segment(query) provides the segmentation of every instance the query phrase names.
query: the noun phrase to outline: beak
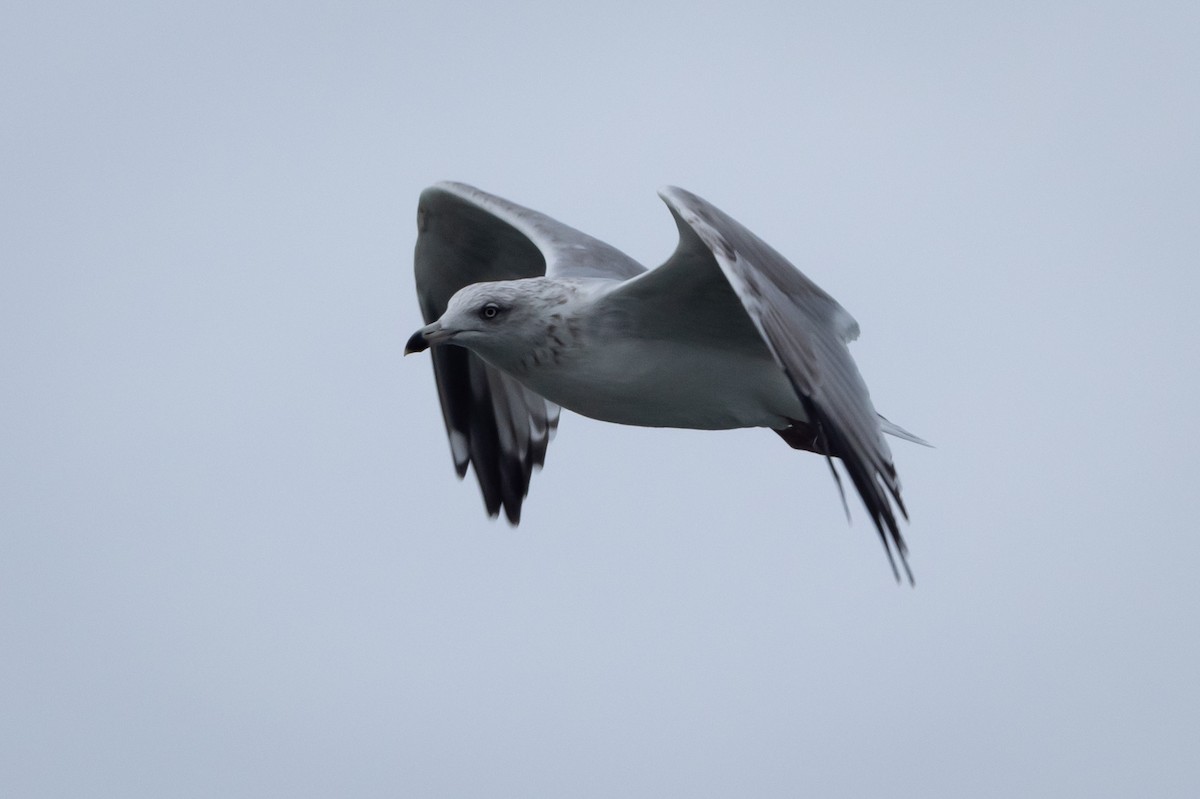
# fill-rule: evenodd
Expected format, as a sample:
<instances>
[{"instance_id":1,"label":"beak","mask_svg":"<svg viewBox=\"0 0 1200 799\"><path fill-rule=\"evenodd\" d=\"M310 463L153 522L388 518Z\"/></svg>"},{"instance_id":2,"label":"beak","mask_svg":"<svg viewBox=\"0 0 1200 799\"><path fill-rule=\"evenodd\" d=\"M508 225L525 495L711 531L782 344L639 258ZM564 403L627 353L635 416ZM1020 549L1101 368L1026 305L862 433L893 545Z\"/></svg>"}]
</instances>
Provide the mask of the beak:
<instances>
[{"instance_id":1,"label":"beak","mask_svg":"<svg viewBox=\"0 0 1200 799\"><path fill-rule=\"evenodd\" d=\"M452 336L454 331L447 330L442 327L440 322L435 322L416 331L410 338L406 344L404 354L406 355L424 351L432 345L440 342Z\"/></svg>"}]
</instances>

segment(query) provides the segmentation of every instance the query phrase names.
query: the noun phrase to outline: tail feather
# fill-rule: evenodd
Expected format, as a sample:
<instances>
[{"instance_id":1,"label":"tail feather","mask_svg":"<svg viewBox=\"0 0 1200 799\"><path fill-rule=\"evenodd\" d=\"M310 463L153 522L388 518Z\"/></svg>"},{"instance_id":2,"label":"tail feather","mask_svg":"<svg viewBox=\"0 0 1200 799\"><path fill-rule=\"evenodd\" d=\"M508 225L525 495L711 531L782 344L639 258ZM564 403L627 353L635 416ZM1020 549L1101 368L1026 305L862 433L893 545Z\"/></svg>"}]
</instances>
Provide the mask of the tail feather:
<instances>
[{"instance_id":1,"label":"tail feather","mask_svg":"<svg viewBox=\"0 0 1200 799\"><path fill-rule=\"evenodd\" d=\"M933 445L899 426L891 422L881 415L878 415L882 431L887 434L917 444L928 447L932 447Z\"/></svg>"}]
</instances>

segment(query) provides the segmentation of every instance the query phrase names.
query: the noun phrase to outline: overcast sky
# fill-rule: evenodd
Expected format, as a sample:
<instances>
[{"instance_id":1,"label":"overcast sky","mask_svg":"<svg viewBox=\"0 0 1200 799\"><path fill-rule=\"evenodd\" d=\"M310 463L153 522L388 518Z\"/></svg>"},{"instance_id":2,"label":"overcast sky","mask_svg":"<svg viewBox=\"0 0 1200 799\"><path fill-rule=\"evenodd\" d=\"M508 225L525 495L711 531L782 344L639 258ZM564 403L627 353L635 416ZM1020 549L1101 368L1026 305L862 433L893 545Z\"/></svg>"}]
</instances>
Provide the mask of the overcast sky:
<instances>
[{"instance_id":1,"label":"overcast sky","mask_svg":"<svg viewBox=\"0 0 1200 799\"><path fill-rule=\"evenodd\" d=\"M1200 277L1200 4L1180 3L742 3L23 3L0 14L0 795L38 797L1171 796L1198 795L1200 540L1195 519ZM860 504L848 526L826 464L761 430L710 433L614 427L566 413L517 529L487 518L474 480L456 481L426 355L402 358L403 342L419 324L411 264L418 192L437 179L460 179L550 214L655 265L674 249L675 226L654 190L676 183L714 202L784 253L859 319L863 337L851 347L881 412L938 446L892 444L913 521L906 529L917 588L898 587Z\"/></svg>"}]
</instances>

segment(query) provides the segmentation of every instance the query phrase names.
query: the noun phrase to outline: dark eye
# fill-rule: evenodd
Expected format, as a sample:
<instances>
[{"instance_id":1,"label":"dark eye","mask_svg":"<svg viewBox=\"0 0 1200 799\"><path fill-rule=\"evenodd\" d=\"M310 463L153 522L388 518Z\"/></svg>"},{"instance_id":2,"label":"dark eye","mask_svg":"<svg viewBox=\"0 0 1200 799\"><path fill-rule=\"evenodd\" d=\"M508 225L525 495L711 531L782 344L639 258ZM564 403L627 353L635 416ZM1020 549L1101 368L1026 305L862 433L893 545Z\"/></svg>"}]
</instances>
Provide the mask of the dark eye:
<instances>
[{"instance_id":1,"label":"dark eye","mask_svg":"<svg viewBox=\"0 0 1200 799\"><path fill-rule=\"evenodd\" d=\"M486 303L479 311L481 318L488 320L493 319L499 315L500 311L500 307L495 303Z\"/></svg>"}]
</instances>

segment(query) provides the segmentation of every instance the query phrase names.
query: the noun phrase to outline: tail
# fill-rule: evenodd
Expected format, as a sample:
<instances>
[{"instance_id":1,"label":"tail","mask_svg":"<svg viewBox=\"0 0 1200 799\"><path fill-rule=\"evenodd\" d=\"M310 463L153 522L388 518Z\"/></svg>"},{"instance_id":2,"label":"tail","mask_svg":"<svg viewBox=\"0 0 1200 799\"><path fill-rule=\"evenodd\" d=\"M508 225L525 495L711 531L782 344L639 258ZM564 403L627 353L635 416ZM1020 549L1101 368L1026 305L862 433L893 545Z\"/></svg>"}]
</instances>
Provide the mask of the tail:
<instances>
[{"instance_id":1,"label":"tail","mask_svg":"<svg viewBox=\"0 0 1200 799\"><path fill-rule=\"evenodd\" d=\"M881 428L883 432L892 436L924 446L928 447L932 447L933 445L899 426L891 422L882 416L877 414L879 419Z\"/></svg>"}]
</instances>

